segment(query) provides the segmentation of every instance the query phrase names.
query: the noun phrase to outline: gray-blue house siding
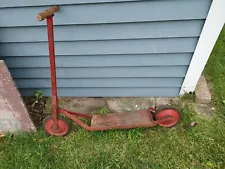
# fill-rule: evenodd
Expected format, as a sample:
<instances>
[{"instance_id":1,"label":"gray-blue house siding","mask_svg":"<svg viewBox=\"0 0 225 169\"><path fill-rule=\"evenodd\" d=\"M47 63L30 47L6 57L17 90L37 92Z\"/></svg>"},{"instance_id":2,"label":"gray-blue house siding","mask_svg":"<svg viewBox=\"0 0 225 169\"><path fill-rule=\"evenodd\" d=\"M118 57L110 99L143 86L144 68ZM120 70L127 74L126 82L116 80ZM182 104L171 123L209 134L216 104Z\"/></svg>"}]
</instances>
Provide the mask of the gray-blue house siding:
<instances>
[{"instance_id":1,"label":"gray-blue house siding","mask_svg":"<svg viewBox=\"0 0 225 169\"><path fill-rule=\"evenodd\" d=\"M56 57L59 96L66 96L176 96L178 95L191 60L202 29L210 7L212 0L110 0L66 0L40 0L36 1L26 0L17 1L11 0L0 0L0 58L6 62L13 76L18 87L23 95L32 95L38 89L43 91L45 95L51 95L46 26L45 22L38 22L35 15L52 5L56 4L60 6L60 11L56 14L54 18Z\"/></svg>"}]
</instances>

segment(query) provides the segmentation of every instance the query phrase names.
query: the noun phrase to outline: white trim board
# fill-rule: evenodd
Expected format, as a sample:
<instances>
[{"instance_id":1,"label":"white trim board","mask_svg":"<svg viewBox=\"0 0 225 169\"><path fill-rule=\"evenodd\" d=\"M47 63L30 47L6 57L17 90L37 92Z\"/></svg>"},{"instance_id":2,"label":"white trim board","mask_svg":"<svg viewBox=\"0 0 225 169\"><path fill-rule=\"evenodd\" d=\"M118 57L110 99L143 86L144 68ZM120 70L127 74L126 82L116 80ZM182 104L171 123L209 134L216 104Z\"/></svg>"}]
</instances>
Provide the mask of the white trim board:
<instances>
[{"instance_id":1,"label":"white trim board","mask_svg":"<svg viewBox=\"0 0 225 169\"><path fill-rule=\"evenodd\" d=\"M185 78L183 84L181 88L180 95L187 93L192 92L195 90L197 83L202 73L210 55L219 36L225 22L225 9L224 11L225 4L225 0L213 0L204 26L198 42L192 59Z\"/></svg>"}]
</instances>

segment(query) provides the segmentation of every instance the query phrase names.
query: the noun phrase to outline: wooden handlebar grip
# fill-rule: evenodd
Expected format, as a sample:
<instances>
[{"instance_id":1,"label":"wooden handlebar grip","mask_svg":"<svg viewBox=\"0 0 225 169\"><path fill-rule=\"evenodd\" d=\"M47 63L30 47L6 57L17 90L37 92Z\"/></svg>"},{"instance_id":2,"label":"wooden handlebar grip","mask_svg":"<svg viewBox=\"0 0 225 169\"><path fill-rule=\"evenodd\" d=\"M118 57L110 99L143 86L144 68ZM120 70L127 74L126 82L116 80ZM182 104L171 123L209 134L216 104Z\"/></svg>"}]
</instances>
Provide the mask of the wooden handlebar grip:
<instances>
[{"instance_id":1,"label":"wooden handlebar grip","mask_svg":"<svg viewBox=\"0 0 225 169\"><path fill-rule=\"evenodd\" d=\"M38 14L37 18L40 22L41 21L52 15L59 10L59 7L58 6L54 6Z\"/></svg>"}]
</instances>

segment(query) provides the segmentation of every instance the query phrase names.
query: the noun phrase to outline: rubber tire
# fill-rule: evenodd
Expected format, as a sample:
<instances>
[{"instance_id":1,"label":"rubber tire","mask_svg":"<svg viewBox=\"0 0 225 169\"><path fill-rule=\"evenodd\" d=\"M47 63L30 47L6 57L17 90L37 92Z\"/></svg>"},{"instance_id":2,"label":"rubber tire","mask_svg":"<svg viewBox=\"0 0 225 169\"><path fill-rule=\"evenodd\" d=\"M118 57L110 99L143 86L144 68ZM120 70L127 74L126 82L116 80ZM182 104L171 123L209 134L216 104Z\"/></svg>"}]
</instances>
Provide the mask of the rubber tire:
<instances>
[{"instance_id":1,"label":"rubber tire","mask_svg":"<svg viewBox=\"0 0 225 169\"><path fill-rule=\"evenodd\" d=\"M51 116L47 116L43 121L42 125L45 131L48 135L57 136L65 136L69 134L71 129L71 128L68 122L63 118L59 116L58 118L58 122L59 126L58 130L55 130L52 128L54 123L53 122L53 117L50 115Z\"/></svg>"},{"instance_id":2,"label":"rubber tire","mask_svg":"<svg viewBox=\"0 0 225 169\"><path fill-rule=\"evenodd\" d=\"M170 106L159 106L159 107L156 111L154 115L154 119L157 121L161 118L163 117L161 116L169 116L174 118L174 121L170 124L164 124L159 122L158 125L162 127L172 127L178 124L180 120L181 116L180 112L177 108ZM165 110L173 110L173 114L171 111L165 112Z\"/></svg>"}]
</instances>

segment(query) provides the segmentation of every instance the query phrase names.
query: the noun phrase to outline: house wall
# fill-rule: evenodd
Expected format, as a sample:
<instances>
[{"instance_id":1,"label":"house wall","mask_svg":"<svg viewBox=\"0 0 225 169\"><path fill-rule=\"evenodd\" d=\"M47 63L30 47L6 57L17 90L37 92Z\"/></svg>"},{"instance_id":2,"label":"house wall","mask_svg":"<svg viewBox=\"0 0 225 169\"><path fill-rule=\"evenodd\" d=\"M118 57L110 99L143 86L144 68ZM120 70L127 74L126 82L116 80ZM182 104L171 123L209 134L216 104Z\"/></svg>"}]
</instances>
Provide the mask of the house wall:
<instances>
[{"instance_id":1,"label":"house wall","mask_svg":"<svg viewBox=\"0 0 225 169\"><path fill-rule=\"evenodd\" d=\"M46 25L45 21L41 22L37 22L36 15L51 5L56 4L60 6L60 11L56 13L54 18L56 58L59 96L106 96L178 96L185 77L197 43L210 7L212 0L151 0L147 1L129 0L69 0L65 2L62 0L41 0L37 1L23 0L19 1L7 0L1 0L0 5L0 58L6 62L18 87L23 95L32 95L37 90L42 90L46 96L51 95Z\"/></svg>"}]
</instances>

